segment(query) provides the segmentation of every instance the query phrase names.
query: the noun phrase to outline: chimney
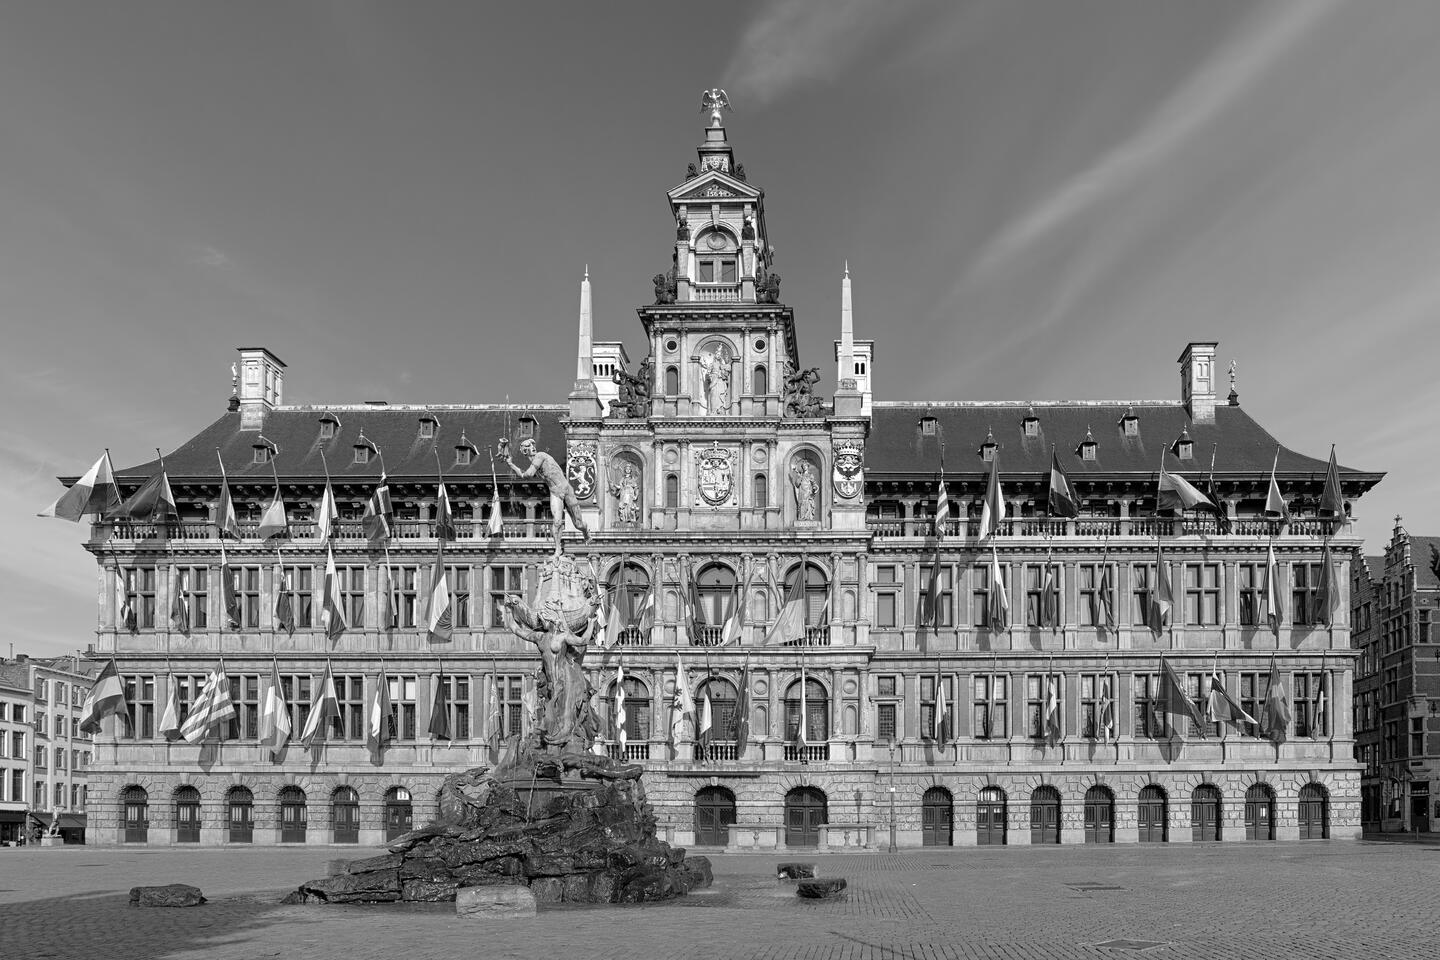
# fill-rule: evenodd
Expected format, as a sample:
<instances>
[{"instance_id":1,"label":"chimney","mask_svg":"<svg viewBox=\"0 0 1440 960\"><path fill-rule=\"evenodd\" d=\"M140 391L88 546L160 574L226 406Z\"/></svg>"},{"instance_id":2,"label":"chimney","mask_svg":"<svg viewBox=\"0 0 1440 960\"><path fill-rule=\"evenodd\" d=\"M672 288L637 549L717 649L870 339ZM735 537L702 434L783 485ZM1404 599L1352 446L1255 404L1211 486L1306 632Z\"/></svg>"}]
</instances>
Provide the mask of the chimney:
<instances>
[{"instance_id":1,"label":"chimney","mask_svg":"<svg viewBox=\"0 0 1440 960\"><path fill-rule=\"evenodd\" d=\"M260 430L263 426L266 414L282 403L284 362L264 347L239 348L240 360L237 372L238 381L236 387L242 430Z\"/></svg>"},{"instance_id":2,"label":"chimney","mask_svg":"<svg viewBox=\"0 0 1440 960\"><path fill-rule=\"evenodd\" d=\"M1218 342L1190 342L1178 359L1181 373L1181 400L1188 410L1192 420L1198 423L1214 423L1216 400L1214 380L1215 371L1214 360Z\"/></svg>"}]
</instances>

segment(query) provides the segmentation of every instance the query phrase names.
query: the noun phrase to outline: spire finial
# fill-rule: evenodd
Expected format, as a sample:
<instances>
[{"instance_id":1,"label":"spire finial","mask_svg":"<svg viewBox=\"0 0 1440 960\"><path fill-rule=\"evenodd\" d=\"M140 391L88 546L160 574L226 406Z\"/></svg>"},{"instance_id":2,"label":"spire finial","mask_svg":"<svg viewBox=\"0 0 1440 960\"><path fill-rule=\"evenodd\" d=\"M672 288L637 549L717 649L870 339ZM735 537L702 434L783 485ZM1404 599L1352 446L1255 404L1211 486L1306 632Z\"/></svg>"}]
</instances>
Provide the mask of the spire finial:
<instances>
[{"instance_id":1,"label":"spire finial","mask_svg":"<svg viewBox=\"0 0 1440 960\"><path fill-rule=\"evenodd\" d=\"M586 281L589 281L588 264L587 262L584 269L584 275L583 279Z\"/></svg>"},{"instance_id":2,"label":"spire finial","mask_svg":"<svg viewBox=\"0 0 1440 960\"><path fill-rule=\"evenodd\" d=\"M844 271L845 273L845 277L848 278L849 276L848 262L848 258L846 258L845 263Z\"/></svg>"}]
</instances>

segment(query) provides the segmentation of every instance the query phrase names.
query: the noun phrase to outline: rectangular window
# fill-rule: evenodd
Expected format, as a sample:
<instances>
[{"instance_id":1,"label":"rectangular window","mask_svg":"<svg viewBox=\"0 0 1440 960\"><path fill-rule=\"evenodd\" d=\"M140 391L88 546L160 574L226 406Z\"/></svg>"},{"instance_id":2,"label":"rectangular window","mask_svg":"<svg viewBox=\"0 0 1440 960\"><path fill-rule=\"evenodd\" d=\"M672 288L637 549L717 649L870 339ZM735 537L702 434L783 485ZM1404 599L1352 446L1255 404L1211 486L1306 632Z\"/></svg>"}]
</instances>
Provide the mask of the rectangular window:
<instances>
[{"instance_id":1,"label":"rectangular window","mask_svg":"<svg viewBox=\"0 0 1440 960\"><path fill-rule=\"evenodd\" d=\"M365 722L364 677L360 675L340 675L332 677L335 687L338 704L338 714L332 721L328 736L335 740L364 741L366 734Z\"/></svg>"},{"instance_id":2,"label":"rectangular window","mask_svg":"<svg viewBox=\"0 0 1440 960\"><path fill-rule=\"evenodd\" d=\"M710 260L700 260L697 262L698 272L698 280L705 283L714 282L715 278L715 262Z\"/></svg>"},{"instance_id":3,"label":"rectangular window","mask_svg":"<svg viewBox=\"0 0 1440 960\"><path fill-rule=\"evenodd\" d=\"M1138 739L1164 739L1167 735L1167 730L1159 680L1159 676L1155 674L1137 674L1132 677L1134 712L1134 737Z\"/></svg>"},{"instance_id":4,"label":"rectangular window","mask_svg":"<svg viewBox=\"0 0 1440 960\"><path fill-rule=\"evenodd\" d=\"M451 676L447 675L443 681L448 709L451 740L463 741L470 739L471 691L471 679L467 676Z\"/></svg>"},{"instance_id":5,"label":"rectangular window","mask_svg":"<svg viewBox=\"0 0 1440 960\"><path fill-rule=\"evenodd\" d=\"M1221 725L1217 722L1209 722L1204 720L1207 714L1208 700L1210 689L1210 673L1205 673L1192 673L1187 675L1187 686L1191 702L1194 706L1196 714L1202 718L1200 726L1192 719L1187 719L1186 723L1188 736L1219 737Z\"/></svg>"},{"instance_id":6,"label":"rectangular window","mask_svg":"<svg viewBox=\"0 0 1440 960\"><path fill-rule=\"evenodd\" d=\"M1292 562L1291 566L1292 576L1292 622L1297 625L1309 625L1319 622L1317 615L1318 590L1320 583L1321 563Z\"/></svg>"},{"instance_id":7,"label":"rectangular window","mask_svg":"<svg viewBox=\"0 0 1440 960\"><path fill-rule=\"evenodd\" d=\"M237 592L237 600L240 608L241 618L240 629L255 630L260 628L261 567L256 566L231 567L236 576Z\"/></svg>"},{"instance_id":8,"label":"rectangular window","mask_svg":"<svg viewBox=\"0 0 1440 960\"><path fill-rule=\"evenodd\" d=\"M127 597L135 611L137 629L154 629L156 625L156 572L154 566L134 568L126 571L127 583Z\"/></svg>"},{"instance_id":9,"label":"rectangular window","mask_svg":"<svg viewBox=\"0 0 1440 960\"><path fill-rule=\"evenodd\" d=\"M471 566L447 566L447 578L450 591L452 626L457 629L467 629L471 626L470 603Z\"/></svg>"},{"instance_id":10,"label":"rectangular window","mask_svg":"<svg viewBox=\"0 0 1440 960\"><path fill-rule=\"evenodd\" d=\"M949 627L954 625L952 571L950 566L942 565L939 573L936 602L938 610L938 620L932 620L933 615L930 606L930 588L933 565L928 564L920 566L920 581L921 587L918 599L917 624L929 626Z\"/></svg>"},{"instance_id":11,"label":"rectangular window","mask_svg":"<svg viewBox=\"0 0 1440 960\"><path fill-rule=\"evenodd\" d=\"M1424 736L1424 718L1417 717L1410 719L1410 747L1408 756L1412 758L1423 757L1425 753Z\"/></svg>"},{"instance_id":12,"label":"rectangular window","mask_svg":"<svg viewBox=\"0 0 1440 960\"><path fill-rule=\"evenodd\" d=\"M1058 564L1025 564L1024 571L1026 590L1026 625L1032 627L1051 627L1058 626L1059 609L1060 569ZM1048 582L1046 578L1047 568L1050 575Z\"/></svg>"},{"instance_id":13,"label":"rectangular window","mask_svg":"<svg viewBox=\"0 0 1440 960\"><path fill-rule=\"evenodd\" d=\"M81 785L77 784L71 784L71 808L78 810L83 808L84 803L81 794Z\"/></svg>"},{"instance_id":14,"label":"rectangular window","mask_svg":"<svg viewBox=\"0 0 1440 960\"><path fill-rule=\"evenodd\" d=\"M308 673L298 675L282 675L280 678L282 694L288 707L290 714L292 737L298 738L303 730L309 717L312 699L312 678Z\"/></svg>"},{"instance_id":15,"label":"rectangular window","mask_svg":"<svg viewBox=\"0 0 1440 960\"><path fill-rule=\"evenodd\" d=\"M1237 566L1239 598L1239 623L1244 626L1258 626L1262 621L1263 614L1265 565L1250 563L1242 563Z\"/></svg>"},{"instance_id":16,"label":"rectangular window","mask_svg":"<svg viewBox=\"0 0 1440 960\"><path fill-rule=\"evenodd\" d=\"M1114 611L1114 601L1113 578L1108 591L1102 594L1101 587L1104 569L1109 564L1093 563L1079 565L1079 617L1081 626L1105 626L1105 604L1107 600Z\"/></svg>"},{"instance_id":17,"label":"rectangular window","mask_svg":"<svg viewBox=\"0 0 1440 960\"><path fill-rule=\"evenodd\" d=\"M209 568L204 566L182 566L176 568L177 582L181 584L187 600L190 630L202 630L208 627Z\"/></svg>"},{"instance_id":18,"label":"rectangular window","mask_svg":"<svg viewBox=\"0 0 1440 960\"><path fill-rule=\"evenodd\" d=\"M972 594L972 622L978 627L991 627L989 609L991 582L991 569L989 564L976 564L971 570L974 586ZM1009 565L1001 564L1002 584L1008 589Z\"/></svg>"},{"instance_id":19,"label":"rectangular window","mask_svg":"<svg viewBox=\"0 0 1440 960\"><path fill-rule=\"evenodd\" d=\"M1046 676L1032 674L1026 676L1026 736L1037 739L1043 739L1046 735L1046 718L1045 711L1046 689ZM1061 691L1060 682L1056 676L1057 692ZM1063 705L1060 709L1063 718Z\"/></svg>"},{"instance_id":20,"label":"rectangular window","mask_svg":"<svg viewBox=\"0 0 1440 960\"><path fill-rule=\"evenodd\" d=\"M877 677L877 695L884 697L892 697L897 696L897 678L893 675L886 675Z\"/></svg>"},{"instance_id":21,"label":"rectangular window","mask_svg":"<svg viewBox=\"0 0 1440 960\"><path fill-rule=\"evenodd\" d=\"M954 713L956 706L954 696L954 685L950 676L943 677L940 688L944 693L946 711L939 737L936 736L936 676L923 674L920 678L920 738L926 740L937 739L943 742L948 742L954 738Z\"/></svg>"},{"instance_id":22,"label":"rectangular window","mask_svg":"<svg viewBox=\"0 0 1440 960\"><path fill-rule=\"evenodd\" d=\"M345 566L336 568L341 588L342 608L348 627L353 630L363 629L365 622L365 568L361 566Z\"/></svg>"},{"instance_id":23,"label":"rectangular window","mask_svg":"<svg viewBox=\"0 0 1440 960\"><path fill-rule=\"evenodd\" d=\"M524 567L517 565L511 566L495 566L490 568L490 626L494 627L503 626L502 608L506 594L524 595L523 586Z\"/></svg>"},{"instance_id":24,"label":"rectangular window","mask_svg":"<svg viewBox=\"0 0 1440 960\"><path fill-rule=\"evenodd\" d=\"M1114 701L1116 685L1113 675L1099 674L1081 674L1080 679L1080 724L1082 736L1089 739L1100 739L1115 735L1116 729L1105 730L1102 725L1102 697L1106 692L1107 685L1111 703L1110 708L1112 723L1117 716Z\"/></svg>"},{"instance_id":25,"label":"rectangular window","mask_svg":"<svg viewBox=\"0 0 1440 960\"><path fill-rule=\"evenodd\" d=\"M311 628L314 624L313 615L313 602L314 592L313 585L314 569L310 566L295 565L283 567L283 581L279 588L283 592L288 592L297 629Z\"/></svg>"},{"instance_id":26,"label":"rectangular window","mask_svg":"<svg viewBox=\"0 0 1440 960\"><path fill-rule=\"evenodd\" d=\"M24 768L11 769L11 798L15 801L19 801L23 799L24 793Z\"/></svg>"},{"instance_id":27,"label":"rectangular window","mask_svg":"<svg viewBox=\"0 0 1440 960\"><path fill-rule=\"evenodd\" d=\"M66 754L64 748L60 747L53 747L54 766L54 770L63 772L67 769L66 762Z\"/></svg>"},{"instance_id":28,"label":"rectangular window","mask_svg":"<svg viewBox=\"0 0 1440 960\"><path fill-rule=\"evenodd\" d=\"M1262 716L1264 705L1269 689L1269 672L1241 672L1240 677L1240 702L1243 710L1258 721ZM1239 726L1245 736L1260 736L1258 723L1242 722Z\"/></svg>"},{"instance_id":29,"label":"rectangular window","mask_svg":"<svg viewBox=\"0 0 1440 960\"><path fill-rule=\"evenodd\" d=\"M880 564L875 567L875 628L880 629L893 629L899 626L898 609L899 611L897 568L892 564Z\"/></svg>"},{"instance_id":30,"label":"rectangular window","mask_svg":"<svg viewBox=\"0 0 1440 960\"><path fill-rule=\"evenodd\" d=\"M235 708L235 715L228 721L226 735L227 740L243 739L252 740L258 739L259 699L260 677L254 674L228 676L231 698Z\"/></svg>"},{"instance_id":31,"label":"rectangular window","mask_svg":"<svg viewBox=\"0 0 1440 960\"><path fill-rule=\"evenodd\" d=\"M1327 732L1329 708L1328 697L1322 693L1324 673L1316 672L1295 672L1293 676L1294 688L1293 711L1295 736L1317 738L1325 736Z\"/></svg>"},{"instance_id":32,"label":"rectangular window","mask_svg":"<svg viewBox=\"0 0 1440 960\"><path fill-rule=\"evenodd\" d=\"M1132 565L1133 584L1132 593L1132 624L1143 625L1149 621L1149 613L1155 581L1155 563L1136 563Z\"/></svg>"},{"instance_id":33,"label":"rectangular window","mask_svg":"<svg viewBox=\"0 0 1440 960\"><path fill-rule=\"evenodd\" d=\"M122 724L121 737L127 739L151 739L155 734L155 679L153 675L128 675L122 677L126 701L129 707L129 712Z\"/></svg>"},{"instance_id":34,"label":"rectangular window","mask_svg":"<svg viewBox=\"0 0 1440 960\"><path fill-rule=\"evenodd\" d=\"M43 771L47 770L48 755L44 746L35 746L34 765L37 770Z\"/></svg>"},{"instance_id":35,"label":"rectangular window","mask_svg":"<svg viewBox=\"0 0 1440 960\"><path fill-rule=\"evenodd\" d=\"M518 735L523 731L524 715L523 700L524 678L520 675L501 675L496 678L497 689L500 694L500 713L502 736L507 737ZM627 713L631 715L627 720L627 731L635 731L635 718L640 718L643 736L637 739L648 740L650 735L648 710L633 709L627 706Z\"/></svg>"},{"instance_id":36,"label":"rectangular window","mask_svg":"<svg viewBox=\"0 0 1440 960\"><path fill-rule=\"evenodd\" d=\"M63 682L57 681L54 689L57 705L62 706L67 705L67 691L68 685Z\"/></svg>"},{"instance_id":37,"label":"rectangular window","mask_svg":"<svg viewBox=\"0 0 1440 960\"><path fill-rule=\"evenodd\" d=\"M973 677L973 733L977 739L1004 739L1008 738L1007 676L1003 674L986 674Z\"/></svg>"},{"instance_id":38,"label":"rectangular window","mask_svg":"<svg viewBox=\"0 0 1440 960\"><path fill-rule=\"evenodd\" d=\"M1188 563L1183 565L1185 584L1185 624L1190 625L1219 625L1219 565L1214 563Z\"/></svg>"},{"instance_id":39,"label":"rectangular window","mask_svg":"<svg viewBox=\"0 0 1440 960\"><path fill-rule=\"evenodd\" d=\"M393 676L388 678L391 705L390 734L392 740L414 741L417 735L416 718L417 684L415 675Z\"/></svg>"},{"instance_id":40,"label":"rectangular window","mask_svg":"<svg viewBox=\"0 0 1440 960\"><path fill-rule=\"evenodd\" d=\"M881 743L889 743L897 740L897 706L894 702L876 704L877 732L877 741Z\"/></svg>"},{"instance_id":41,"label":"rectangular window","mask_svg":"<svg viewBox=\"0 0 1440 960\"><path fill-rule=\"evenodd\" d=\"M23 758L26 752L25 733L18 731L12 732L12 745L11 756L18 758Z\"/></svg>"}]
</instances>

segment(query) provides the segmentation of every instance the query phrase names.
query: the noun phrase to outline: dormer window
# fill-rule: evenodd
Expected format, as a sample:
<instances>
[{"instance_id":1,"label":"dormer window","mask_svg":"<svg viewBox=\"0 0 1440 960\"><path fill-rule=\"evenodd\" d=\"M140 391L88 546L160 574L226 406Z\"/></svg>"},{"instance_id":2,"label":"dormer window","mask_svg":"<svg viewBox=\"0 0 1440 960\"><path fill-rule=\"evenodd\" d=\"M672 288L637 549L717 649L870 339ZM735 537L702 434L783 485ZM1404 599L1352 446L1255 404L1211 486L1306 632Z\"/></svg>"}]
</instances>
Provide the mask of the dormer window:
<instances>
[{"instance_id":1,"label":"dormer window","mask_svg":"<svg viewBox=\"0 0 1440 960\"><path fill-rule=\"evenodd\" d=\"M931 416L921 417L920 424L921 434L924 436L934 436L937 432L937 419Z\"/></svg>"},{"instance_id":2,"label":"dormer window","mask_svg":"<svg viewBox=\"0 0 1440 960\"><path fill-rule=\"evenodd\" d=\"M371 454L375 449L374 445L362 433L353 448L354 453L353 462L356 464L367 464L370 462Z\"/></svg>"},{"instance_id":3,"label":"dormer window","mask_svg":"<svg viewBox=\"0 0 1440 960\"><path fill-rule=\"evenodd\" d=\"M1089 428L1087 426L1087 434L1085 438L1077 448L1076 453L1084 461L1096 461L1098 452L1098 446Z\"/></svg>"},{"instance_id":4,"label":"dormer window","mask_svg":"<svg viewBox=\"0 0 1440 960\"><path fill-rule=\"evenodd\" d=\"M256 441L252 446L253 454L252 463L262 464L271 462L278 449L273 442L263 436L258 437Z\"/></svg>"},{"instance_id":5,"label":"dormer window","mask_svg":"<svg viewBox=\"0 0 1440 960\"><path fill-rule=\"evenodd\" d=\"M1022 429L1022 435L1027 438L1039 437L1039 421L1032 408L1021 421Z\"/></svg>"},{"instance_id":6,"label":"dormer window","mask_svg":"<svg viewBox=\"0 0 1440 960\"><path fill-rule=\"evenodd\" d=\"M519 417L518 422L517 436L521 439L532 438L536 435L536 420L528 415Z\"/></svg>"},{"instance_id":7,"label":"dormer window","mask_svg":"<svg viewBox=\"0 0 1440 960\"><path fill-rule=\"evenodd\" d=\"M994 462L997 445L993 437L993 432L987 432L987 437L984 443L980 447L978 452L984 462Z\"/></svg>"},{"instance_id":8,"label":"dormer window","mask_svg":"<svg viewBox=\"0 0 1440 960\"><path fill-rule=\"evenodd\" d=\"M321 440L329 440L334 438L337 434L341 424L333 414L327 412L319 419L319 436Z\"/></svg>"},{"instance_id":9,"label":"dormer window","mask_svg":"<svg viewBox=\"0 0 1440 960\"><path fill-rule=\"evenodd\" d=\"M1193 442L1188 434L1188 430L1182 430L1181 436L1176 440L1172 446L1172 452L1178 459L1185 460L1193 460Z\"/></svg>"},{"instance_id":10,"label":"dormer window","mask_svg":"<svg viewBox=\"0 0 1440 960\"><path fill-rule=\"evenodd\" d=\"M438 428L438 421L433 415L425 414L419 420L419 435L421 439L433 439L436 435Z\"/></svg>"},{"instance_id":11,"label":"dormer window","mask_svg":"<svg viewBox=\"0 0 1440 960\"><path fill-rule=\"evenodd\" d=\"M470 465L478 455L478 450L468 439L462 431L462 436L460 441L455 448L455 464L461 466Z\"/></svg>"},{"instance_id":12,"label":"dormer window","mask_svg":"<svg viewBox=\"0 0 1440 960\"><path fill-rule=\"evenodd\" d=\"M1139 437L1139 419L1133 412L1133 408L1124 415L1119 422L1121 429L1122 435L1126 437Z\"/></svg>"}]
</instances>

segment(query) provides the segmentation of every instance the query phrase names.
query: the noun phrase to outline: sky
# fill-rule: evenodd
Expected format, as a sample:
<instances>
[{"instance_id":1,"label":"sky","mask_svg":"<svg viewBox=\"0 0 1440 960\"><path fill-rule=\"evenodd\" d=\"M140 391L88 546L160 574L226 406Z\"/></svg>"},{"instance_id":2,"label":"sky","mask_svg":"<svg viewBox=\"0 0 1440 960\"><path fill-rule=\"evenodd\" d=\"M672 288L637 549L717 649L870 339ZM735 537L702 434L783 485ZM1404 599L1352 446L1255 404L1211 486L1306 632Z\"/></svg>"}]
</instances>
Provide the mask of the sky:
<instances>
[{"instance_id":1,"label":"sky","mask_svg":"<svg viewBox=\"0 0 1440 960\"><path fill-rule=\"evenodd\" d=\"M802 366L819 365L830 392L845 263L854 283L856 336L878 340L873 383L877 400L1179 399L1178 355L1189 340L1218 340L1221 368L1235 359L1241 405L1291 449L1389 475L1355 507L1367 552L1379 552L1399 513L1414 534L1440 534L1434 422L1440 293L1440 108L1440 6L1428 0L1132 0L728 3L150 2L47 2L0 6L0 405L0 601L5 611L0 653L65 654L93 641L98 585L81 527L34 516L108 446L120 468L176 447L225 410L236 346L266 345L287 363L286 402L563 402L573 379L579 284L587 265L594 288L596 339L623 339L634 362L646 353L634 308L653 299L650 277L668 268L673 233L664 192L681 181L702 135L701 90L728 90L728 137L765 200L784 302L795 308Z\"/></svg>"}]
</instances>

